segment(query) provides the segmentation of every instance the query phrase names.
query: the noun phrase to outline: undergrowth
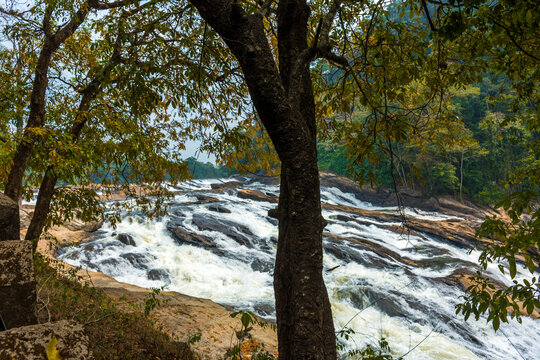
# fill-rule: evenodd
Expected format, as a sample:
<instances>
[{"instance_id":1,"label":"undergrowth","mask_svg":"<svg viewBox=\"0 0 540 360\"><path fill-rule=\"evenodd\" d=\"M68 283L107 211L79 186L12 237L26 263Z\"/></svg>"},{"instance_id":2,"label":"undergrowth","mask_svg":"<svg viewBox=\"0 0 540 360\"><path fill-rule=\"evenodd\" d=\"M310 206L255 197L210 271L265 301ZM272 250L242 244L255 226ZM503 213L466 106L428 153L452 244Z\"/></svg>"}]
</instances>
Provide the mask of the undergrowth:
<instances>
[{"instance_id":1,"label":"undergrowth","mask_svg":"<svg viewBox=\"0 0 540 360\"><path fill-rule=\"evenodd\" d=\"M89 284L81 284L75 270L63 271L61 262L52 265L37 252L35 258L35 266L38 296L38 314L40 322L64 320L74 320L84 325L85 331L90 341L90 348L96 360L129 359L137 360L141 359L183 359L187 360L196 359L188 344L175 341L162 331L149 315L157 304L154 290L141 306L133 306L130 312L121 311L105 293Z\"/></svg>"}]
</instances>

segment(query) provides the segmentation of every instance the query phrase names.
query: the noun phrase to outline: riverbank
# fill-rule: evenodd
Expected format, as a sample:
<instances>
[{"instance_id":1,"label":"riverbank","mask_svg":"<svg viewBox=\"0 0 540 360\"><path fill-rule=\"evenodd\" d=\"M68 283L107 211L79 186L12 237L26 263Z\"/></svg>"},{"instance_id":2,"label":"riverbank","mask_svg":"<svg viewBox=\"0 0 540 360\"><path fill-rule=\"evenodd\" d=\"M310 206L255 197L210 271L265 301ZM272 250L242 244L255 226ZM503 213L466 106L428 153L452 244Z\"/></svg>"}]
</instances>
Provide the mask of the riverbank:
<instances>
[{"instance_id":1,"label":"riverbank","mask_svg":"<svg viewBox=\"0 0 540 360\"><path fill-rule=\"evenodd\" d=\"M241 329L240 319L231 317L231 310L210 300L185 295L171 291L161 291L156 298L159 304L152 312L151 316L159 327L174 340L187 343L192 340L191 348L200 359L223 359L224 354L237 342L235 334ZM116 307L128 313L133 311L133 305L144 307L144 303L152 295L152 290L129 284L120 282L102 273L89 270L78 270L66 263L57 261L54 256L56 250L65 246L79 244L91 239L94 233L99 227L99 223L86 224L75 220L60 227L54 227L49 230L49 236L41 238L38 244L37 251L69 278L77 278L82 283L103 291L113 302ZM251 332L255 341L260 344L264 344L267 351L277 353L277 338L274 330L269 327L262 328L256 324ZM24 235L33 209L33 205L23 205L21 211L22 235ZM200 333L200 340L192 341L197 338Z\"/></svg>"}]
</instances>

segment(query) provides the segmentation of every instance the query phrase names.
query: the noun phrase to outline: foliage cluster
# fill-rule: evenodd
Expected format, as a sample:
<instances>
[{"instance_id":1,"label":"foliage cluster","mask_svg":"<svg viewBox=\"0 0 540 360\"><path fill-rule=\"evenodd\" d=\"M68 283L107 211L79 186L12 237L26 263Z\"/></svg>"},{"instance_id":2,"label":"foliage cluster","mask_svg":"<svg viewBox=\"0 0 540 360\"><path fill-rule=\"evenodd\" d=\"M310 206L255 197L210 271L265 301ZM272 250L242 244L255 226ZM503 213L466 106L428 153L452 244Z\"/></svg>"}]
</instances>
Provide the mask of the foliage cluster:
<instances>
[{"instance_id":1,"label":"foliage cluster","mask_svg":"<svg viewBox=\"0 0 540 360\"><path fill-rule=\"evenodd\" d=\"M229 314L233 318L239 317L241 322L241 329L235 332L236 338L235 344L230 347L226 354L226 359L237 360L249 359L256 360L275 360L279 358L272 353L265 350L265 345L257 342L252 337L251 332L254 326L258 326L262 328L271 327L275 332L276 326L259 319L255 314L249 311L240 311Z\"/></svg>"}]
</instances>

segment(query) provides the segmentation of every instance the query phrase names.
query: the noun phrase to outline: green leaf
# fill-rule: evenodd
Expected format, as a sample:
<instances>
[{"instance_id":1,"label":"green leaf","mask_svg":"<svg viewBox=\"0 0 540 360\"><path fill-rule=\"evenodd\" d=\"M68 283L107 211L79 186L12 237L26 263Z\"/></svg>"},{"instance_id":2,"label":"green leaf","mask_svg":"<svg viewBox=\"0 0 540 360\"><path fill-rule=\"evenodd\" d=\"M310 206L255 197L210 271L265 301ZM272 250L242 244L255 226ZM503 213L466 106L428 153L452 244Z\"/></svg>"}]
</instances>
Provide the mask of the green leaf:
<instances>
[{"instance_id":1,"label":"green leaf","mask_svg":"<svg viewBox=\"0 0 540 360\"><path fill-rule=\"evenodd\" d=\"M526 21L528 24L532 24L533 20L532 22L533 16L532 12L529 8L529 10L527 10L526 15Z\"/></svg>"},{"instance_id":2,"label":"green leaf","mask_svg":"<svg viewBox=\"0 0 540 360\"><path fill-rule=\"evenodd\" d=\"M516 262L514 257L512 256L513 257L509 257L508 261L509 261L510 274L511 278L514 278L516 274Z\"/></svg>"},{"instance_id":3,"label":"green leaf","mask_svg":"<svg viewBox=\"0 0 540 360\"><path fill-rule=\"evenodd\" d=\"M527 305L526 310L528 315L531 315L533 313L534 309L534 304L531 300Z\"/></svg>"},{"instance_id":4,"label":"green leaf","mask_svg":"<svg viewBox=\"0 0 540 360\"><path fill-rule=\"evenodd\" d=\"M528 269L531 273L532 274L533 274L535 270L535 266L533 261L529 257L529 261L527 261L527 265Z\"/></svg>"},{"instance_id":5,"label":"green leaf","mask_svg":"<svg viewBox=\"0 0 540 360\"><path fill-rule=\"evenodd\" d=\"M493 320L492 324L495 331L497 331L499 329L500 323L500 319L498 317L494 317Z\"/></svg>"}]
</instances>

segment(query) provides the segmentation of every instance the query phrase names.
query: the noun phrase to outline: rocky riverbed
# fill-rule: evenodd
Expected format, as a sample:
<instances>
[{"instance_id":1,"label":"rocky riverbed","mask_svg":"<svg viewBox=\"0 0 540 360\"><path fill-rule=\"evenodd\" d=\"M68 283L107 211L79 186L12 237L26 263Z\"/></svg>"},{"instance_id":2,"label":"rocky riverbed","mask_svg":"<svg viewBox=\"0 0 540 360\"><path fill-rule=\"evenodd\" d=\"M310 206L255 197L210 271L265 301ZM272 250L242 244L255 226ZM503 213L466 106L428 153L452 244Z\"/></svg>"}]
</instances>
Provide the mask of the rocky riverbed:
<instances>
[{"instance_id":1,"label":"rocky riverbed","mask_svg":"<svg viewBox=\"0 0 540 360\"><path fill-rule=\"evenodd\" d=\"M468 252L477 244L474 234L484 216L495 214L492 210L458 202L450 198L425 198L413 191L401 191L402 210L396 208L397 198L392 192L359 187L351 180L330 174L321 174L323 215L328 222L324 232L325 278L331 299L336 328L349 327L358 332L344 345L353 348L374 343L381 335L387 338L396 355L404 354L421 341L414 351L414 359L513 359L522 354L540 354L540 337L531 337L526 328L540 329L539 320L525 318L524 325L510 324L496 334L483 322L464 322L454 315L454 307L469 282L468 277L476 272L478 251ZM197 332L203 335L197 346L205 358L218 358L230 344L234 328L240 326L228 316L232 309L250 310L272 321L274 314L272 276L277 234L277 221L267 214L276 206L279 187L276 179L264 177L237 178L187 182L168 189L176 193L167 217L151 220L136 214L126 215L114 230L109 224L71 224L61 229L53 229L53 234L61 240L57 250L49 249L50 242L40 241L39 249L69 264L82 267L90 280L114 297L145 297L146 288L165 286L174 291L163 294L171 300L156 312L165 329L182 340ZM257 330L256 337L272 349L275 344L275 334L269 329ZM488 269L488 274L501 283L509 282L495 269Z\"/></svg>"}]
</instances>

